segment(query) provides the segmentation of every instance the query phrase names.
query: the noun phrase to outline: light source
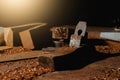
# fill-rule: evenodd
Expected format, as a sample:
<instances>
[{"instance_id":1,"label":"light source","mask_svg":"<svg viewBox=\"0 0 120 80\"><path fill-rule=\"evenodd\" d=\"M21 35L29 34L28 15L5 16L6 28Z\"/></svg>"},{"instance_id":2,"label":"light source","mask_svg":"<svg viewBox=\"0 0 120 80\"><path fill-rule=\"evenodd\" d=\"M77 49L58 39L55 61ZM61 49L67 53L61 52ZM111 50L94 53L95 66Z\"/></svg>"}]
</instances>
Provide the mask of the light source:
<instances>
[{"instance_id":1,"label":"light source","mask_svg":"<svg viewBox=\"0 0 120 80\"><path fill-rule=\"evenodd\" d=\"M0 0L0 22L6 25L6 24L11 25L21 24L25 23L34 22L39 20L44 21L44 20L48 20L48 17L50 17L49 20L51 17L51 15L55 15L56 6L59 6L59 1L53 0Z\"/></svg>"}]
</instances>

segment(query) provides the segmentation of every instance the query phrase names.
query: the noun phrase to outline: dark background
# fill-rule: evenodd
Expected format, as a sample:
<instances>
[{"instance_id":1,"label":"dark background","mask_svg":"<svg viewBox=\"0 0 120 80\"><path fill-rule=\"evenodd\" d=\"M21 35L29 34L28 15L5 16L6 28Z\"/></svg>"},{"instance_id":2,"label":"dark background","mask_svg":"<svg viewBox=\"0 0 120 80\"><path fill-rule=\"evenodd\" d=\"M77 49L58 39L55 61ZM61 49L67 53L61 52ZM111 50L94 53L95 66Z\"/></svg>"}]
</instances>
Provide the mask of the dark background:
<instances>
[{"instance_id":1,"label":"dark background","mask_svg":"<svg viewBox=\"0 0 120 80\"><path fill-rule=\"evenodd\" d=\"M115 0L94 0L90 1L90 0L88 2L88 19L89 25L96 25L111 26L116 26L114 25L114 21L116 18L120 18L120 13L119 9L120 7L119 2L118 2Z\"/></svg>"},{"instance_id":2,"label":"dark background","mask_svg":"<svg viewBox=\"0 0 120 80\"><path fill-rule=\"evenodd\" d=\"M120 18L120 13L119 9L120 7L119 2L118 2L115 0L68 0L64 3L70 2L67 4L70 4L63 7L66 8L67 11L64 12L66 13L64 17L67 19L64 19L70 23L76 23L80 20L84 20L88 22L88 25L93 26L114 26L114 21L116 18Z\"/></svg>"},{"instance_id":3,"label":"dark background","mask_svg":"<svg viewBox=\"0 0 120 80\"><path fill-rule=\"evenodd\" d=\"M10 22L11 20L7 23L6 21L2 22L2 20L0 17L1 22L0 20L0 26L7 26L23 24L27 23L38 22L46 22L51 25L75 25L79 22L78 21L82 20L87 21L88 25L91 26L115 26L114 23L113 23L116 18L120 18L119 4L120 3L115 0L54 0L55 2L51 5L56 4L56 6L52 7L51 7L46 11L48 11L47 14L41 15L40 13L36 12L34 13L39 13L34 15L37 15L37 19L36 17L28 20L24 20L21 18L22 19L17 21L19 22ZM37 11L39 11L39 6L38 9ZM40 16L43 16L41 19Z\"/></svg>"},{"instance_id":4,"label":"dark background","mask_svg":"<svg viewBox=\"0 0 120 80\"><path fill-rule=\"evenodd\" d=\"M52 16L52 17L49 22L53 24L77 24L79 20L82 20L87 21L89 26L106 26L111 27L115 26L114 20L117 20L115 19L120 18L120 13L119 9L120 7L119 2L118 2L115 0L65 0L61 0L61 6L57 7L58 9L59 10L54 12L58 15L57 16L53 15Z\"/></svg>"}]
</instances>

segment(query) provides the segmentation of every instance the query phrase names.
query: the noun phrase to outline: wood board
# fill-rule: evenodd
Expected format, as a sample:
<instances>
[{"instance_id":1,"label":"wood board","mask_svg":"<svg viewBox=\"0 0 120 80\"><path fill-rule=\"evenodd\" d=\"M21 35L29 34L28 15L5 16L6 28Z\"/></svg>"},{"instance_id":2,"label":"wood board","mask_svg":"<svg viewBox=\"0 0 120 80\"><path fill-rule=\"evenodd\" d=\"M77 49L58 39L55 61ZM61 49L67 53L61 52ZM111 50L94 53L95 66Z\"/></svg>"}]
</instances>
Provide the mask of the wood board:
<instances>
[{"instance_id":1,"label":"wood board","mask_svg":"<svg viewBox=\"0 0 120 80\"><path fill-rule=\"evenodd\" d=\"M13 54L8 54L10 55L6 54L1 54L0 57L0 62L12 61L26 59L34 58L43 56L47 57L51 57L52 58L58 56L66 55L71 53L75 51L77 48L63 47L62 48L58 48L54 51L53 52L45 51L39 50L41 51L35 51L25 52Z\"/></svg>"}]
</instances>

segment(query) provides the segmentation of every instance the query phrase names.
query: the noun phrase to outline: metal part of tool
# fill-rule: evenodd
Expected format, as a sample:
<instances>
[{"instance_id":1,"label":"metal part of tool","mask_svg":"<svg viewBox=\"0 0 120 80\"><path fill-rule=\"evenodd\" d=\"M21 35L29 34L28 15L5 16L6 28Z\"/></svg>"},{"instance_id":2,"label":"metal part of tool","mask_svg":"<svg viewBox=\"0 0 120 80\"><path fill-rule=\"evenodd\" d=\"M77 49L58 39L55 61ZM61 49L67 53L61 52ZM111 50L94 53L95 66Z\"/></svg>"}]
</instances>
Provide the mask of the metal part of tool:
<instances>
[{"instance_id":1,"label":"metal part of tool","mask_svg":"<svg viewBox=\"0 0 120 80\"><path fill-rule=\"evenodd\" d=\"M74 47L75 47L79 48L80 46L82 36L77 35L73 34L72 36L71 34L70 42L69 46Z\"/></svg>"},{"instance_id":2,"label":"metal part of tool","mask_svg":"<svg viewBox=\"0 0 120 80\"><path fill-rule=\"evenodd\" d=\"M81 30L81 34L79 35L84 36L85 36L85 34L87 26L87 22L83 21L79 21L79 22L76 27L74 34L78 35L78 31Z\"/></svg>"},{"instance_id":3,"label":"metal part of tool","mask_svg":"<svg viewBox=\"0 0 120 80\"><path fill-rule=\"evenodd\" d=\"M80 47L82 37L86 36L85 35L86 30L87 26L87 22L83 21L79 21L79 22L76 27L74 34L71 35L70 40L69 46L72 47L78 47L76 48Z\"/></svg>"}]
</instances>

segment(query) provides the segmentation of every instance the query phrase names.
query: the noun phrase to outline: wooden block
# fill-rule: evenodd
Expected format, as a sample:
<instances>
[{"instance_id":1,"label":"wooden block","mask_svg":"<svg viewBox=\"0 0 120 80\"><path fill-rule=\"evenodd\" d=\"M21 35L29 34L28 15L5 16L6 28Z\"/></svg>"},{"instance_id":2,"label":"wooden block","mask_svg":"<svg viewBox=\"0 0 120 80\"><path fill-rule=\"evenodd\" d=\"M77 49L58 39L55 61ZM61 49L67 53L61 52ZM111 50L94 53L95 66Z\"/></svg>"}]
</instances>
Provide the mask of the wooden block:
<instances>
[{"instance_id":1,"label":"wooden block","mask_svg":"<svg viewBox=\"0 0 120 80\"><path fill-rule=\"evenodd\" d=\"M21 41L22 41L22 44L24 48L33 49L39 49L39 50L45 47L48 47L52 42L52 37L50 33L50 30L48 26L45 25L47 24L42 24L37 26L36 26L32 28L28 29L24 31L22 31L19 33Z\"/></svg>"},{"instance_id":2,"label":"wooden block","mask_svg":"<svg viewBox=\"0 0 120 80\"><path fill-rule=\"evenodd\" d=\"M20 38L18 34L22 29L18 27L14 28L10 27L6 28L4 28L4 34L5 46L13 47L16 46L22 46Z\"/></svg>"},{"instance_id":3,"label":"wooden block","mask_svg":"<svg viewBox=\"0 0 120 80\"><path fill-rule=\"evenodd\" d=\"M4 38L6 46L13 47L14 43L13 45L13 32L11 28L4 28Z\"/></svg>"},{"instance_id":4,"label":"wooden block","mask_svg":"<svg viewBox=\"0 0 120 80\"><path fill-rule=\"evenodd\" d=\"M26 48L30 49L34 49L34 46L31 35L29 30L25 30L27 31L23 31L19 33L22 43L23 47Z\"/></svg>"},{"instance_id":5,"label":"wooden block","mask_svg":"<svg viewBox=\"0 0 120 80\"><path fill-rule=\"evenodd\" d=\"M32 28L37 25L42 25L45 23L31 23L29 24L22 25L7 27L8 28L4 28L4 38L6 46L12 47L15 46L22 46L22 44L19 34L19 32L30 29L32 26ZM29 39L30 36L28 34L30 33L27 33ZM27 36L26 35L26 37L27 37ZM31 41L31 40L30 39L30 41Z\"/></svg>"}]
</instances>

